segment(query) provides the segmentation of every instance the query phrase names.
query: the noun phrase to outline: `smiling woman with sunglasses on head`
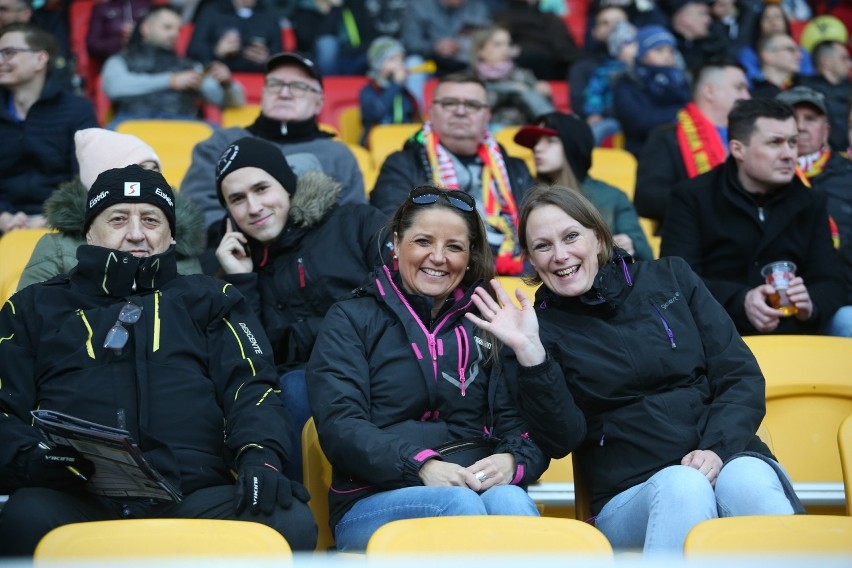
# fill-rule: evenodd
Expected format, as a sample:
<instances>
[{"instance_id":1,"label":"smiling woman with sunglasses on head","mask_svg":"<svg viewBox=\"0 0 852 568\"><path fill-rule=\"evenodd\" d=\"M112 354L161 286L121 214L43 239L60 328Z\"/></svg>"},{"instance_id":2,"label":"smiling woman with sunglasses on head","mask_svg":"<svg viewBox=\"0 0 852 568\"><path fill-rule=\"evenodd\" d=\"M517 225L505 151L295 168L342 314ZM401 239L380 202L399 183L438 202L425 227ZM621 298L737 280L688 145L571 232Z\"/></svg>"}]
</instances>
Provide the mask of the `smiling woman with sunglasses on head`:
<instances>
[{"instance_id":1,"label":"smiling woman with sunglasses on head","mask_svg":"<svg viewBox=\"0 0 852 568\"><path fill-rule=\"evenodd\" d=\"M541 451L528 437L506 388L492 371L498 345L490 334L478 332L463 316L472 309L473 289L494 276L494 263L473 198L463 193L425 186L413 190L391 218L397 267L381 267L370 285L356 291L356 298L338 303L327 313L307 369L309 396L321 444L334 470L329 500L331 524L339 550L363 550L373 532L383 524L403 518L462 515L537 515L536 506L521 487L538 478L548 463ZM448 446L461 447L467 451L452 451Z\"/></svg>"}]
</instances>

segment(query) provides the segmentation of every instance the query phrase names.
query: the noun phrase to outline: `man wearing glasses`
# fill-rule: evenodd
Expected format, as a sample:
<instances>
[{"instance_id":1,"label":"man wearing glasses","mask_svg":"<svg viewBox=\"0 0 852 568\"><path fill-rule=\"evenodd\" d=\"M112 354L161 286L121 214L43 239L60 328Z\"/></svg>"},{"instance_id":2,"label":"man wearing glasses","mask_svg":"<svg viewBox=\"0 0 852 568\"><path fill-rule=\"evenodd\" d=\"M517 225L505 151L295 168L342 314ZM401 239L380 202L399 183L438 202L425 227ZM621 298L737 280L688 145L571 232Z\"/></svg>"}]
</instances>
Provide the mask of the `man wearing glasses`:
<instances>
[{"instance_id":1,"label":"man wearing glasses","mask_svg":"<svg viewBox=\"0 0 852 568\"><path fill-rule=\"evenodd\" d=\"M321 76L313 61L295 52L275 54L266 64L265 84L262 96L260 114L254 123L246 128L236 127L218 130L208 139L197 144L193 150L192 163L181 185L181 191L194 201L204 215L206 226L215 226L209 242L217 243L221 235L216 231L226 212L216 196L215 166L221 154L229 145L246 136L260 138L277 145L298 175L308 171L321 171L341 183L343 188L338 203L365 203L366 199L362 175L354 156L345 144L332 140L332 134L319 130L317 118L324 100Z\"/></svg>"},{"instance_id":2,"label":"man wearing glasses","mask_svg":"<svg viewBox=\"0 0 852 568\"><path fill-rule=\"evenodd\" d=\"M498 274L517 275L524 271L517 240L517 214L523 195L534 183L525 163L517 158L509 157L488 131L491 114L488 105L485 85L475 76L465 73L456 73L442 78L436 87L429 113L430 118L421 130L405 143L403 149L392 154L385 160L370 199L370 203L390 216L412 188L425 183L460 190L473 197L488 230L488 240L495 255Z\"/></svg>"},{"instance_id":3,"label":"man wearing glasses","mask_svg":"<svg viewBox=\"0 0 852 568\"><path fill-rule=\"evenodd\" d=\"M0 234L23 228L44 226L43 203L60 184L73 178L78 171L73 140L76 130L98 126L91 102L83 98L64 91L52 71L52 63L57 50L54 38L46 32L30 24L14 23L0 29Z\"/></svg>"},{"instance_id":4,"label":"man wearing glasses","mask_svg":"<svg viewBox=\"0 0 852 568\"><path fill-rule=\"evenodd\" d=\"M11 492L0 519L0 556L31 555L40 538L54 527L74 522L131 518L213 518L261 522L282 533L294 550L313 550L317 527L305 503L309 498L304 488L281 473L289 458L290 419L278 396L270 344L244 297L231 285L200 275L178 276L174 257L174 194L161 174L134 165L101 173L87 195L85 229L87 244L77 249L78 265L72 272L28 287L12 297L0 312L0 492ZM31 409L51 410L130 432L147 460L181 496L181 500L97 495L98 469L74 450L45 438L32 426Z\"/></svg>"}]
</instances>

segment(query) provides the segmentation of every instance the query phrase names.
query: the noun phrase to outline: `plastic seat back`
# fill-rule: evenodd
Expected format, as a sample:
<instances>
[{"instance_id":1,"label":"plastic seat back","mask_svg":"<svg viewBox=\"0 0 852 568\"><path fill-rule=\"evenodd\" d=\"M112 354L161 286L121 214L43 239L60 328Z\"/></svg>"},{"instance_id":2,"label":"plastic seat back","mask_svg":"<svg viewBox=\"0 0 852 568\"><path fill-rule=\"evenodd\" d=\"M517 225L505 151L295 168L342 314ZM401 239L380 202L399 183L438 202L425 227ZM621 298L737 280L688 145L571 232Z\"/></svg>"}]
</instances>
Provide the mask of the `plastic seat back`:
<instances>
[{"instance_id":1,"label":"plastic seat back","mask_svg":"<svg viewBox=\"0 0 852 568\"><path fill-rule=\"evenodd\" d=\"M272 528L256 522L202 519L165 519L131 519L77 523L61 526L51 531L40 540L35 552L34 559L37 564L42 561L66 561L90 558L118 558L183 557L274 556L288 562L292 559L291 549L284 537Z\"/></svg>"},{"instance_id":2,"label":"plastic seat back","mask_svg":"<svg viewBox=\"0 0 852 568\"><path fill-rule=\"evenodd\" d=\"M0 240L0 305L10 298L16 290L22 273L30 259L33 251L39 239L44 235L53 231L49 229L20 229L4 234Z\"/></svg>"},{"instance_id":3,"label":"plastic seat back","mask_svg":"<svg viewBox=\"0 0 852 568\"><path fill-rule=\"evenodd\" d=\"M592 156L592 166L589 171L589 175L616 187L625 192L632 202L634 193L637 167L637 162L635 157L627 151L619 148L594 148Z\"/></svg>"},{"instance_id":4,"label":"plastic seat back","mask_svg":"<svg viewBox=\"0 0 852 568\"><path fill-rule=\"evenodd\" d=\"M371 537L367 546L367 556L442 554L454 555L465 554L477 555L512 554L561 554L570 553L611 558L613 554L610 543L600 531L588 524L571 519L547 517L493 516L450 516L420 518L395 521L382 526Z\"/></svg>"},{"instance_id":5,"label":"plastic seat back","mask_svg":"<svg viewBox=\"0 0 852 568\"><path fill-rule=\"evenodd\" d=\"M331 484L332 468L320 445L314 418L312 416L304 425L302 435L303 483L311 496L309 506L318 525L317 551L325 551L334 546L334 538L329 525L328 493Z\"/></svg>"},{"instance_id":6,"label":"plastic seat back","mask_svg":"<svg viewBox=\"0 0 852 568\"><path fill-rule=\"evenodd\" d=\"M213 132L212 126L200 121L178 120L127 120L118 124L116 131L135 135L152 147L160 158L162 163L162 174L175 189L180 187L184 176L191 163L192 151L196 144L210 137Z\"/></svg>"},{"instance_id":7,"label":"plastic seat back","mask_svg":"<svg viewBox=\"0 0 852 568\"><path fill-rule=\"evenodd\" d=\"M837 441L837 435L841 422L852 413L852 382L849 377L852 366L852 339L824 336L767 335L744 337L745 341L755 356L766 379L766 415L763 422L772 434L775 454L794 482L841 482L842 478Z\"/></svg>"},{"instance_id":8,"label":"plastic seat back","mask_svg":"<svg viewBox=\"0 0 852 568\"><path fill-rule=\"evenodd\" d=\"M691 529L685 541L684 552L688 558L716 555L731 558L749 554L778 557L783 554L806 554L810 559L816 551L821 554L852 554L852 517L828 515L778 515L774 516L746 516L719 518L703 521Z\"/></svg>"},{"instance_id":9,"label":"plastic seat back","mask_svg":"<svg viewBox=\"0 0 852 568\"><path fill-rule=\"evenodd\" d=\"M845 494L846 512L848 516L852 517L852 413L841 423L838 433L838 441Z\"/></svg>"}]
</instances>

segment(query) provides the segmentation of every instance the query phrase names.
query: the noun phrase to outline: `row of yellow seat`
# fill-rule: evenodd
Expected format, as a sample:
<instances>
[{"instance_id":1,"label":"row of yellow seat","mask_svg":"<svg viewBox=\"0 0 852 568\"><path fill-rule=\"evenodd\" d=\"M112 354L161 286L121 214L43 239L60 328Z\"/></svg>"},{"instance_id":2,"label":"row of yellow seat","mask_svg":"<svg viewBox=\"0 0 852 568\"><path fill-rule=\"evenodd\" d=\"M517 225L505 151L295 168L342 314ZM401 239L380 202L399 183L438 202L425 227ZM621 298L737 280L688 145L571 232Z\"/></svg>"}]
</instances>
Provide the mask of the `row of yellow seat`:
<instances>
[{"instance_id":1,"label":"row of yellow seat","mask_svg":"<svg viewBox=\"0 0 852 568\"><path fill-rule=\"evenodd\" d=\"M131 519L70 524L54 529L40 541L35 553L35 565L97 559L189 558L193 560L238 557L292 563L292 552L284 537L266 525L241 521L189 519ZM591 525L577 520L544 517L466 516L462 517L432 517L394 521L379 528L368 541L365 557L440 556L476 555L480 561L506 554L524 555L528 560L557 555L563 560L572 555L585 558L611 559L614 551L604 535ZM790 553L806 554L812 560L833 555L852 556L852 516L749 516L711 519L698 524L687 534L683 552L688 559L725 556L734 561L741 554L780 555Z\"/></svg>"}]
</instances>

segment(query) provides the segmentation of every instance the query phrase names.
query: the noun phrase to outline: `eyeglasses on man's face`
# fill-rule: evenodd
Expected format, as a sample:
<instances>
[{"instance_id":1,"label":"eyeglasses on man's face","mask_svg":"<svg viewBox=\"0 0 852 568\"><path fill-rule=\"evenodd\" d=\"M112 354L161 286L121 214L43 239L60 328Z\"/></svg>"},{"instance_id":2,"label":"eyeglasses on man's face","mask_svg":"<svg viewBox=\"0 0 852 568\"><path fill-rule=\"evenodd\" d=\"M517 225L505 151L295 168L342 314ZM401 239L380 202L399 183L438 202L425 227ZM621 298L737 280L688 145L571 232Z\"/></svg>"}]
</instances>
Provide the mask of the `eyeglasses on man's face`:
<instances>
[{"instance_id":1,"label":"eyeglasses on man's face","mask_svg":"<svg viewBox=\"0 0 852 568\"><path fill-rule=\"evenodd\" d=\"M24 52L34 52L41 51L34 49L30 48L14 47L8 47L0 49L0 61L4 61L9 60L19 53Z\"/></svg>"},{"instance_id":2,"label":"eyeglasses on man's face","mask_svg":"<svg viewBox=\"0 0 852 568\"><path fill-rule=\"evenodd\" d=\"M433 104L437 105L444 111L456 112L462 108L467 112L472 113L476 113L488 108L488 104L474 100L450 98L434 99Z\"/></svg>"},{"instance_id":3,"label":"eyeglasses on man's face","mask_svg":"<svg viewBox=\"0 0 852 568\"><path fill-rule=\"evenodd\" d=\"M127 343L129 338L129 331L123 326L128 325L132 325L138 322L141 316L142 311L142 307L129 302L122 307L117 320L107 334L103 347L111 350L120 355Z\"/></svg>"},{"instance_id":4,"label":"eyeglasses on man's face","mask_svg":"<svg viewBox=\"0 0 852 568\"><path fill-rule=\"evenodd\" d=\"M303 96L309 93L321 94L321 90L301 81L294 81L288 82L279 80L277 79L269 78L265 80L264 87L267 92L274 93L280 93L286 86L294 96Z\"/></svg>"},{"instance_id":5,"label":"eyeglasses on man's face","mask_svg":"<svg viewBox=\"0 0 852 568\"><path fill-rule=\"evenodd\" d=\"M440 189L433 186L421 186L414 189L410 194L410 200L417 205L424 205L436 203L439 199L444 198L455 208L466 213L473 212L476 208L476 203L472 197L462 191L456 190L449 191Z\"/></svg>"}]
</instances>

